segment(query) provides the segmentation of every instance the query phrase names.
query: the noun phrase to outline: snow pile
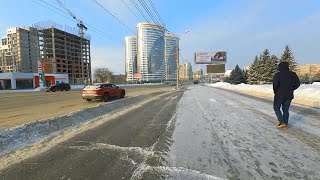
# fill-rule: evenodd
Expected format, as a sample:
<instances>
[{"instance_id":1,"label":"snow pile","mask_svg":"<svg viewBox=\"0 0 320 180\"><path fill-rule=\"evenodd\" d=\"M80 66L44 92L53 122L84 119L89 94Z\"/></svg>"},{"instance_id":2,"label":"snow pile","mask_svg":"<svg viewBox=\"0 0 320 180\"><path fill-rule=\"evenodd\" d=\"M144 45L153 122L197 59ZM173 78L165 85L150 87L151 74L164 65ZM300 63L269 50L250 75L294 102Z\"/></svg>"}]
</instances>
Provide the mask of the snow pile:
<instances>
[{"instance_id":1,"label":"snow pile","mask_svg":"<svg viewBox=\"0 0 320 180\"><path fill-rule=\"evenodd\" d=\"M40 88L36 88L34 89L27 89L13 90L0 90L0 94L3 93L17 93L32 92L38 92L42 90Z\"/></svg>"},{"instance_id":2,"label":"snow pile","mask_svg":"<svg viewBox=\"0 0 320 180\"><path fill-rule=\"evenodd\" d=\"M20 149L29 145L35 143L41 142L51 137L53 137L70 129L78 127L85 123L93 122L107 115L111 115L112 113L121 111L142 102L145 102L147 98L151 98L157 96L166 96L161 92L156 92L149 94L145 95L141 95L130 98L126 98L119 100L100 104L96 107L88 108L75 111L65 115L37 121L29 123L9 129L0 130L0 157L14 150Z\"/></svg>"},{"instance_id":3,"label":"snow pile","mask_svg":"<svg viewBox=\"0 0 320 180\"><path fill-rule=\"evenodd\" d=\"M85 85L69 85L71 86L71 90L84 89L85 87Z\"/></svg>"},{"instance_id":4,"label":"snow pile","mask_svg":"<svg viewBox=\"0 0 320 180\"><path fill-rule=\"evenodd\" d=\"M208 86L212 87L221 88L238 92L256 96L261 97L269 98L273 98L274 92L273 94L273 89L272 84L260 85L252 85L244 84L234 85L227 83L221 82L217 82L219 83L211 84L205 84ZM315 82L317 83L309 84L303 84L294 92L295 98L293 102L298 104L316 107L320 108L320 82Z\"/></svg>"}]
</instances>

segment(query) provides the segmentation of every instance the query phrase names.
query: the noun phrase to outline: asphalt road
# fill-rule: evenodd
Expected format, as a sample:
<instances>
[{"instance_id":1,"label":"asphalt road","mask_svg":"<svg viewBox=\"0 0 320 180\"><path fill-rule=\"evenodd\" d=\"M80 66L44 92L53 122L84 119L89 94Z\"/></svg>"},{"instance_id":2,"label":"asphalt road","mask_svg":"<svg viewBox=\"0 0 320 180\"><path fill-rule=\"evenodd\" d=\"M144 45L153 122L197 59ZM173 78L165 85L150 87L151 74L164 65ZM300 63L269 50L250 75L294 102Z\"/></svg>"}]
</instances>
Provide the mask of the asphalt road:
<instances>
[{"instance_id":1,"label":"asphalt road","mask_svg":"<svg viewBox=\"0 0 320 180\"><path fill-rule=\"evenodd\" d=\"M114 118L95 128L87 131L55 146L51 150L10 167L0 172L0 178L5 179L121 179L210 179L276 179L291 179L319 179L320 175L320 134L319 130L320 126L319 110L293 106L290 113L289 128L280 130L276 128L277 121L273 111L271 101L256 98L218 89L195 85L183 91L174 91L165 96L159 97L132 111Z\"/></svg>"},{"instance_id":2,"label":"asphalt road","mask_svg":"<svg viewBox=\"0 0 320 180\"><path fill-rule=\"evenodd\" d=\"M0 130L13 127L37 120L40 120L66 114L70 112L85 108L94 107L98 105L102 101L96 101L88 102L82 99L81 96L82 90L73 90L75 91L63 92L36 92L20 93L0 94ZM126 97L129 97L156 92L171 90L174 87L165 85L157 85L153 86L146 86L130 87L126 87Z\"/></svg>"},{"instance_id":3,"label":"asphalt road","mask_svg":"<svg viewBox=\"0 0 320 180\"><path fill-rule=\"evenodd\" d=\"M155 165L159 164L159 158L154 151L156 149L163 149L167 146L159 142L165 139L166 131L175 116L177 103L182 95L182 91L174 91L167 95L156 99L135 110L111 120L96 128L90 130L54 147L53 149L41 155L20 163L2 172L0 176L3 179L97 179L130 179L135 171L135 165L131 162L144 163L147 161ZM150 173L149 177L155 176Z\"/></svg>"}]
</instances>

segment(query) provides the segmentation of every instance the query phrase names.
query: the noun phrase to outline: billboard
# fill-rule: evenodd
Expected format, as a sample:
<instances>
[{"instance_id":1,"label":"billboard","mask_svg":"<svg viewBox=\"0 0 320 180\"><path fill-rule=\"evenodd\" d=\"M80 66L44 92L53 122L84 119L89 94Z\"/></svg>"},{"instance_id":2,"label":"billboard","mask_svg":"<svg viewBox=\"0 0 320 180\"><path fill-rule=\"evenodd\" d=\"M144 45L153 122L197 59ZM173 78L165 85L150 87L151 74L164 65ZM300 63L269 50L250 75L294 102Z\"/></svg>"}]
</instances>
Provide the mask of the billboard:
<instances>
[{"instance_id":1,"label":"billboard","mask_svg":"<svg viewBox=\"0 0 320 180\"><path fill-rule=\"evenodd\" d=\"M196 52L195 55L195 63L198 64L226 64L226 59L227 59L225 51L218 51L216 52Z\"/></svg>"},{"instance_id":2,"label":"billboard","mask_svg":"<svg viewBox=\"0 0 320 180\"><path fill-rule=\"evenodd\" d=\"M210 73L225 73L225 64L220 64L218 65L207 65L207 71L208 75Z\"/></svg>"}]
</instances>

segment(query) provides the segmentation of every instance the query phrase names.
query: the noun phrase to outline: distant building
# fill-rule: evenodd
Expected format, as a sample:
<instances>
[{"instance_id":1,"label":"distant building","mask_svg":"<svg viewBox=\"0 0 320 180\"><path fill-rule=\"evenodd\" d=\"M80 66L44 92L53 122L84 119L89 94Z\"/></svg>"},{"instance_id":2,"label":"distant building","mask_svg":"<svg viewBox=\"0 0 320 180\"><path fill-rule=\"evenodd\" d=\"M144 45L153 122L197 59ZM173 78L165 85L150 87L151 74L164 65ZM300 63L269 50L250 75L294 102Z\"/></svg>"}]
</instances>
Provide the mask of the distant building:
<instances>
[{"instance_id":1,"label":"distant building","mask_svg":"<svg viewBox=\"0 0 320 180\"><path fill-rule=\"evenodd\" d=\"M203 75L203 70L199 68L200 69L197 69L194 73L193 79L195 80L199 80L200 81L204 80Z\"/></svg>"},{"instance_id":2,"label":"distant building","mask_svg":"<svg viewBox=\"0 0 320 180\"><path fill-rule=\"evenodd\" d=\"M176 53L177 49L179 45L179 38L170 33L167 33L165 36L165 76L165 80L167 81L171 81L176 80L177 72Z\"/></svg>"},{"instance_id":3,"label":"distant building","mask_svg":"<svg viewBox=\"0 0 320 180\"><path fill-rule=\"evenodd\" d=\"M138 23L137 26L137 72L142 75L139 79L143 81L154 82L159 82L164 80L165 68L165 28L159 25L150 23Z\"/></svg>"},{"instance_id":4,"label":"distant building","mask_svg":"<svg viewBox=\"0 0 320 180\"><path fill-rule=\"evenodd\" d=\"M82 38L78 35L67 32L58 27L54 26L50 27L46 26L44 27L38 27L39 31L40 45L40 54L42 59L45 73L57 73L68 74L70 84L83 84L91 82L91 63L90 40L86 37Z\"/></svg>"},{"instance_id":5,"label":"distant building","mask_svg":"<svg viewBox=\"0 0 320 180\"><path fill-rule=\"evenodd\" d=\"M118 75L113 75L112 82L114 84L126 84L126 76L122 74Z\"/></svg>"},{"instance_id":6,"label":"distant building","mask_svg":"<svg viewBox=\"0 0 320 180\"><path fill-rule=\"evenodd\" d=\"M181 65L179 65L179 79L185 81L191 81L193 79L193 75L191 63L189 62L186 63Z\"/></svg>"},{"instance_id":7,"label":"distant building","mask_svg":"<svg viewBox=\"0 0 320 180\"><path fill-rule=\"evenodd\" d=\"M17 27L7 29L7 34L1 39L0 50L0 71L4 73L9 72L17 72L24 73L37 72L37 63L39 59L39 38L37 29L30 27L21 28Z\"/></svg>"},{"instance_id":8,"label":"distant building","mask_svg":"<svg viewBox=\"0 0 320 180\"><path fill-rule=\"evenodd\" d=\"M13 89L29 89L36 88L40 86L39 81L39 74L37 73L0 73L0 89L6 90ZM53 85L54 84L63 82L65 83L69 83L68 75L66 74L57 74L45 73L45 78L47 86Z\"/></svg>"},{"instance_id":9,"label":"distant building","mask_svg":"<svg viewBox=\"0 0 320 180\"><path fill-rule=\"evenodd\" d=\"M313 77L315 74L320 73L320 64L305 64L307 65L298 66L296 71L299 76L302 76L307 74L311 77Z\"/></svg>"},{"instance_id":10,"label":"distant building","mask_svg":"<svg viewBox=\"0 0 320 180\"><path fill-rule=\"evenodd\" d=\"M135 81L134 74L137 73L137 37L135 36L127 36L129 37L125 37L125 60L126 68L125 66L126 80L129 82Z\"/></svg>"}]
</instances>

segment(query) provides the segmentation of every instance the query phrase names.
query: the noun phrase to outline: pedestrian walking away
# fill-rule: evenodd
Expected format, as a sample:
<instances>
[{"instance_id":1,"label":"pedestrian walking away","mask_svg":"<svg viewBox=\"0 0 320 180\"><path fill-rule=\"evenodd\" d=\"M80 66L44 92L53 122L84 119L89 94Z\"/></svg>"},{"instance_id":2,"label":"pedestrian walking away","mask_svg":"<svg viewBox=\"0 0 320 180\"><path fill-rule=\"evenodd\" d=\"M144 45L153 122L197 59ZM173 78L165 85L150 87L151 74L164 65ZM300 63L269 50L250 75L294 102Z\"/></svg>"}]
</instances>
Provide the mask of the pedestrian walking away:
<instances>
[{"instance_id":1,"label":"pedestrian walking away","mask_svg":"<svg viewBox=\"0 0 320 180\"><path fill-rule=\"evenodd\" d=\"M284 128L287 127L289 118L289 109L292 99L294 99L294 90L296 90L300 85L300 81L296 73L289 70L289 63L287 62L281 62L278 66L278 72L274 75L273 80L274 102L274 110L279 122L278 126L276 127L280 128ZM282 107L282 111L281 113L281 109Z\"/></svg>"}]
</instances>

